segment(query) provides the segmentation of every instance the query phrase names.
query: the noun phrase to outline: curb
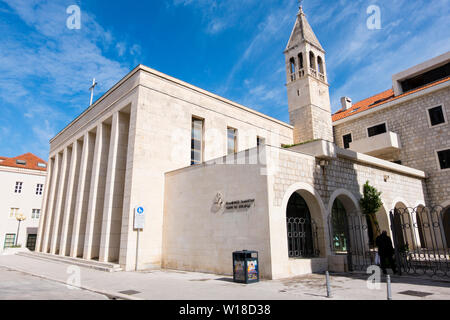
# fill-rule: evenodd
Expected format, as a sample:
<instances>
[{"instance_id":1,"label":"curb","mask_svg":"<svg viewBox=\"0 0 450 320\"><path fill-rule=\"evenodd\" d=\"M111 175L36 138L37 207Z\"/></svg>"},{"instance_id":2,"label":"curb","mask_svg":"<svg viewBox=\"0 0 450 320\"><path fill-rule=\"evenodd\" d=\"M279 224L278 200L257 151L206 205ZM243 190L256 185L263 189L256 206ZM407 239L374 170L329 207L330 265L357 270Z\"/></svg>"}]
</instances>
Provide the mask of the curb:
<instances>
[{"instance_id":1,"label":"curb","mask_svg":"<svg viewBox=\"0 0 450 320\"><path fill-rule=\"evenodd\" d=\"M29 271L14 267L6 266L1 264L0 267L10 270L23 273L35 277L46 280L55 282L66 285L66 286L88 291L106 296L110 299L115 300L143 301L144 299L123 294L114 292L97 289L92 288L84 286L76 286L67 284L66 282L61 280L33 273Z\"/></svg>"}]
</instances>

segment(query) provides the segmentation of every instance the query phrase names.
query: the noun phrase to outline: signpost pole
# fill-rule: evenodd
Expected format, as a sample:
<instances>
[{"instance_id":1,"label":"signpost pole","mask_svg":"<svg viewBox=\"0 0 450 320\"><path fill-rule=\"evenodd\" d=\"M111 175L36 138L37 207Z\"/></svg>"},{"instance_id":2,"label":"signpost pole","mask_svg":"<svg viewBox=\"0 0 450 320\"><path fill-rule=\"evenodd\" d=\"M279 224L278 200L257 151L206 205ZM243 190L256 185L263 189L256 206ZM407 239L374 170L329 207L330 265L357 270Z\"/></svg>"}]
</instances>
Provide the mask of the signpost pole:
<instances>
[{"instance_id":1,"label":"signpost pole","mask_svg":"<svg viewBox=\"0 0 450 320\"><path fill-rule=\"evenodd\" d=\"M139 243L140 231L145 229L145 211L144 207L140 206L135 208L134 217L134 229L137 230L136 254L135 269L135 271L138 271L139 247Z\"/></svg>"},{"instance_id":2,"label":"signpost pole","mask_svg":"<svg viewBox=\"0 0 450 320\"><path fill-rule=\"evenodd\" d=\"M138 266L139 250L139 236L140 230L138 227L137 232L137 237L136 252L136 256L135 271L138 271Z\"/></svg>"}]
</instances>

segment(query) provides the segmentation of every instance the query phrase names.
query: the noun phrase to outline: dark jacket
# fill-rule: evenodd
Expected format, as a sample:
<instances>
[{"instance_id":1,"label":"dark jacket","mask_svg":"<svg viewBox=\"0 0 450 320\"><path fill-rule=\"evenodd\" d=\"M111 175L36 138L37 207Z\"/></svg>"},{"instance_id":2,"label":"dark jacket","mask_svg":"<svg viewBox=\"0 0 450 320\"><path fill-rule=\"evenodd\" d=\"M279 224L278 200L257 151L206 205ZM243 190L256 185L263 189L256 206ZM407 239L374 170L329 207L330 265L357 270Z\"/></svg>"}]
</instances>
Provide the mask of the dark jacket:
<instances>
[{"instance_id":1,"label":"dark jacket","mask_svg":"<svg viewBox=\"0 0 450 320\"><path fill-rule=\"evenodd\" d=\"M393 247L391 238L388 236L383 234L376 238L376 244L378 248L378 252L380 256L392 256L394 253L394 249Z\"/></svg>"}]
</instances>

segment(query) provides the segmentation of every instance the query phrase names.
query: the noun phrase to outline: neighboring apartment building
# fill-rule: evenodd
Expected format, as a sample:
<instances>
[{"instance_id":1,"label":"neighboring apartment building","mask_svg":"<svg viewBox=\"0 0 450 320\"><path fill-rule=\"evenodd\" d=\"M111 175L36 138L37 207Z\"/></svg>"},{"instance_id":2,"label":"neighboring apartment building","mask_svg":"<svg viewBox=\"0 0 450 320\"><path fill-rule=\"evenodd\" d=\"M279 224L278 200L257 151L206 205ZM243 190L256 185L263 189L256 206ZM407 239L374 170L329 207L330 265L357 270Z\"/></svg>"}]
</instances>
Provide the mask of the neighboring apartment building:
<instances>
[{"instance_id":1,"label":"neighboring apartment building","mask_svg":"<svg viewBox=\"0 0 450 320\"><path fill-rule=\"evenodd\" d=\"M30 153L12 158L0 157L0 252L17 244L34 251L37 237L45 182L46 178L47 164L45 161ZM20 223L20 228L18 231L19 223L17 217L22 215L25 220Z\"/></svg>"},{"instance_id":2,"label":"neighboring apartment building","mask_svg":"<svg viewBox=\"0 0 450 320\"><path fill-rule=\"evenodd\" d=\"M342 109L333 115L333 122L335 141L338 146L421 170L427 173L426 184L428 197L426 205L433 206L439 205L445 208L450 206L450 68L450 51L442 55L399 73L393 76L393 88L352 105L351 99L347 97L341 99Z\"/></svg>"}]
</instances>

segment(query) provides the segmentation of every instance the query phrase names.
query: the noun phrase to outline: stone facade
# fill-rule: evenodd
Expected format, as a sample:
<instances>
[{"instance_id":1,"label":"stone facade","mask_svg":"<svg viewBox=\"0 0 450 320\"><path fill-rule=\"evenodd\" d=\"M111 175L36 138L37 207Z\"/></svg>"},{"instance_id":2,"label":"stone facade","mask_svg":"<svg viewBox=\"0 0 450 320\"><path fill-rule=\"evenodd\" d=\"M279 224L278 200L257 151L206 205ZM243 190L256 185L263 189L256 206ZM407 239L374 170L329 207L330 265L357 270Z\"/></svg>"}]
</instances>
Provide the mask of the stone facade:
<instances>
[{"instance_id":1,"label":"stone facade","mask_svg":"<svg viewBox=\"0 0 450 320\"><path fill-rule=\"evenodd\" d=\"M290 122L294 129L294 144L304 143L310 141L318 139L329 141L333 141L333 135L331 123L331 112L329 92L329 86L327 80L325 53L308 22L304 13L300 10L292 33L285 51L285 57L287 81L287 88Z\"/></svg>"},{"instance_id":2,"label":"stone facade","mask_svg":"<svg viewBox=\"0 0 450 320\"><path fill-rule=\"evenodd\" d=\"M257 250L260 255L261 274L264 278L273 279L328 270L330 257L334 257L330 245L330 228L329 221L334 200L339 199L345 204L348 214L361 215L358 202L365 182L369 181L381 191L384 208L377 213L382 230L390 230L387 212L388 208L400 201L411 203L418 201L424 203L424 183L420 172L409 171L385 170L375 162L371 164L360 162L339 151L334 155L329 155L328 166L321 168L318 157L297 151L267 145L256 149L251 149L237 155L238 161L234 155L196 166L174 171L166 174L164 234L162 266L166 268L226 274L232 274L231 252L245 249ZM286 206L289 199L296 191L305 199L318 228L320 256L312 259L289 259L287 253ZM225 202L254 199L254 207L241 210L229 210L215 207L215 199L219 193ZM195 189L191 186L195 180ZM389 180L384 179L389 174Z\"/></svg>"},{"instance_id":3,"label":"stone facade","mask_svg":"<svg viewBox=\"0 0 450 320\"><path fill-rule=\"evenodd\" d=\"M387 123L387 130L398 134L401 142L401 149L395 156L395 160L400 160L403 165L427 172L426 184L428 197L427 204L432 206L437 205L442 205L450 199L450 170L440 170L436 152L443 149L450 148L450 125L448 121L450 117L450 88L448 84L445 88L431 93L421 95L405 102L397 103L387 108L364 115L354 120L350 119L344 122L334 125L335 142L338 146L343 147L343 136L351 132L354 141L367 138L367 127L385 122ZM447 120L445 124L434 127L429 125L428 108L442 106ZM413 206L414 202L409 204Z\"/></svg>"}]
</instances>

